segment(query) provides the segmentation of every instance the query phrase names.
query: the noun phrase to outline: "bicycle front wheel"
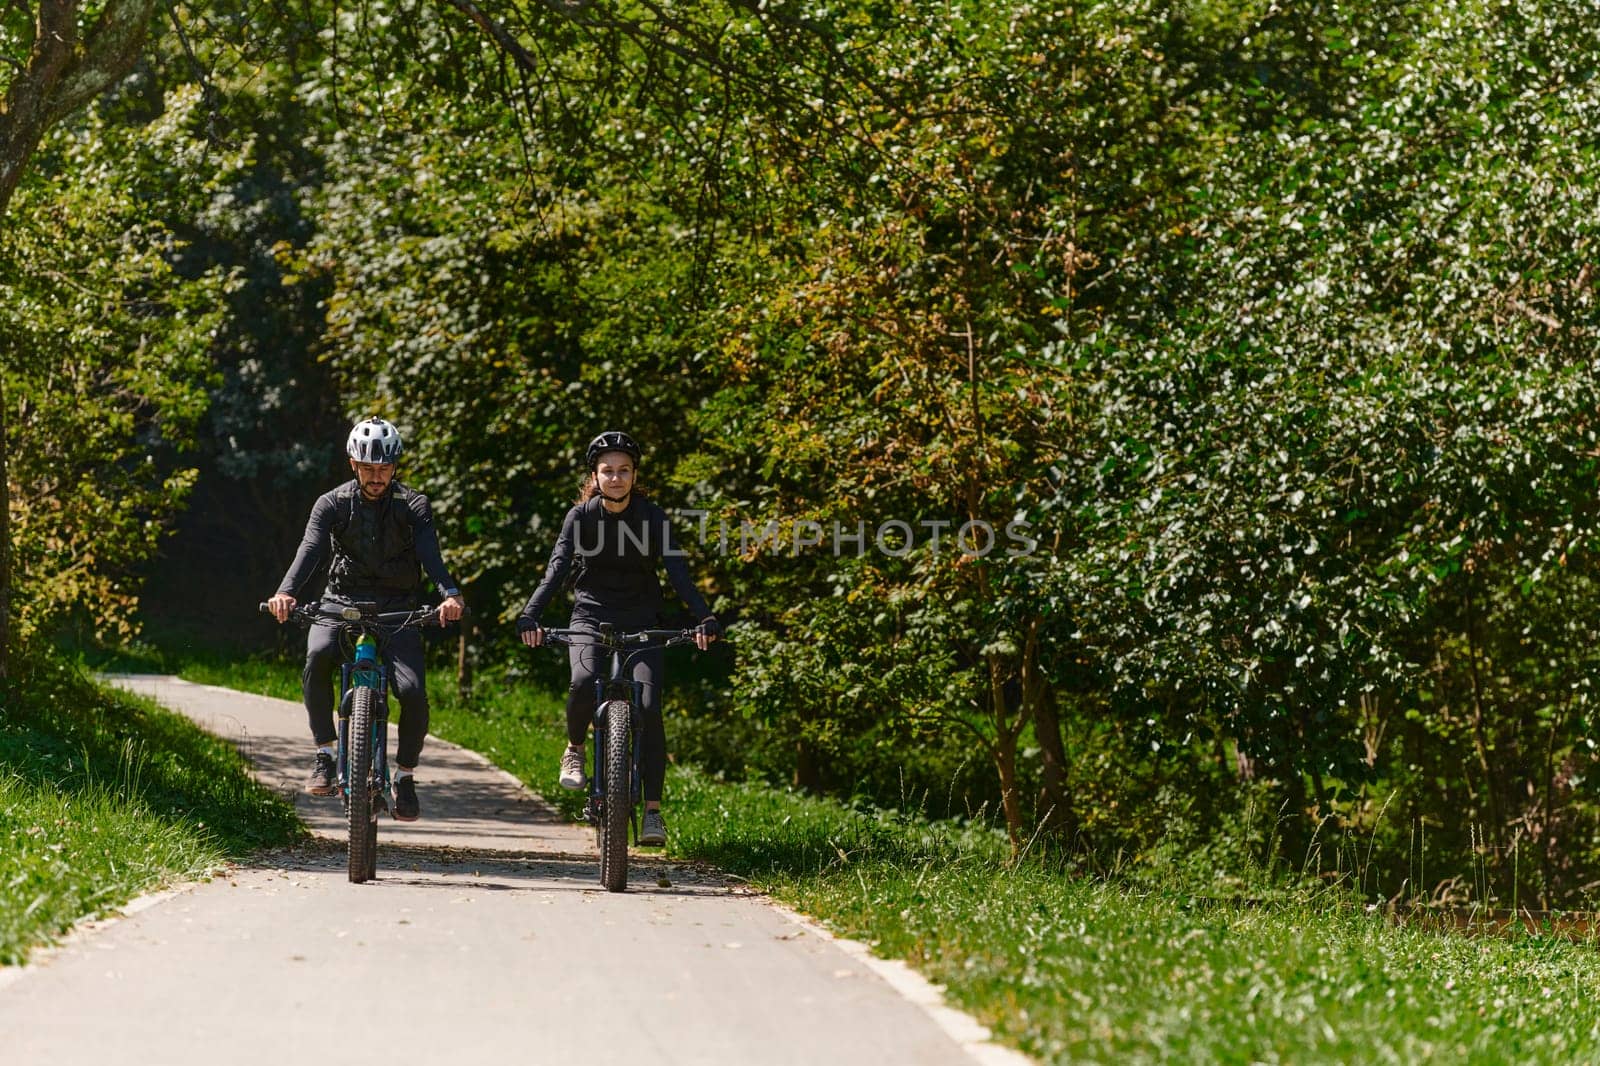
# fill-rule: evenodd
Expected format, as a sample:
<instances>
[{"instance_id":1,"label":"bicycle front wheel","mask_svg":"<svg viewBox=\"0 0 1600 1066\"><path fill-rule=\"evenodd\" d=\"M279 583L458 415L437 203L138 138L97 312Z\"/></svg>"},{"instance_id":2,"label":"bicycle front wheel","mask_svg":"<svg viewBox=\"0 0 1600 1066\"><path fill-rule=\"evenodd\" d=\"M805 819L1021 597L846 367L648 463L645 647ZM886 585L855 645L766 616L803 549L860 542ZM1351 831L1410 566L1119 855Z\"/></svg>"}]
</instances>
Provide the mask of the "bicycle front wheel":
<instances>
[{"instance_id":1,"label":"bicycle front wheel","mask_svg":"<svg viewBox=\"0 0 1600 1066\"><path fill-rule=\"evenodd\" d=\"M378 819L376 810L369 821L365 850L366 863L364 870L365 879L369 880L376 877L376 854Z\"/></svg>"},{"instance_id":2,"label":"bicycle front wheel","mask_svg":"<svg viewBox=\"0 0 1600 1066\"><path fill-rule=\"evenodd\" d=\"M627 881L629 813L631 808L631 707L626 701L610 701L604 708L604 784L603 809L599 825L602 885L607 891L618 892L625 890Z\"/></svg>"},{"instance_id":3,"label":"bicycle front wheel","mask_svg":"<svg viewBox=\"0 0 1600 1066\"><path fill-rule=\"evenodd\" d=\"M354 883L364 882L375 875L376 830L372 783L374 722L376 718L377 690L359 686L353 691L351 715L348 731L348 880Z\"/></svg>"}]
</instances>

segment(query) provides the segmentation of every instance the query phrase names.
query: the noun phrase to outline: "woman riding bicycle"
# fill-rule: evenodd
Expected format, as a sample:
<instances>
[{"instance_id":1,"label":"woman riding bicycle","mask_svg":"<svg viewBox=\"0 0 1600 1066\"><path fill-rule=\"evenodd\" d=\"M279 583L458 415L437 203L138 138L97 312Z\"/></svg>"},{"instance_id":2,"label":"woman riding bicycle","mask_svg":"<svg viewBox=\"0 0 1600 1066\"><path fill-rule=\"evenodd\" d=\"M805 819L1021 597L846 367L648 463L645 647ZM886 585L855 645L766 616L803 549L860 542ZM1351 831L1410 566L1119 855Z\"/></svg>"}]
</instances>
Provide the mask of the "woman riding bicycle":
<instances>
[{"instance_id":1,"label":"woman riding bicycle","mask_svg":"<svg viewBox=\"0 0 1600 1066\"><path fill-rule=\"evenodd\" d=\"M533 648L545 642L541 616L557 588L575 568L571 628L593 628L608 623L621 630L656 627L666 606L657 571L663 563L676 592L700 622L695 644L702 650L719 637L722 629L690 577L683 553L678 550L665 511L634 489L641 450L628 434L610 430L595 437L586 450L588 472L577 504L568 511L543 578L517 620L521 640ZM645 810L638 839L641 845L665 845L666 835L660 807L666 764L666 742L660 702L664 668L664 650L655 647L634 655L632 676L641 686L640 763ZM584 756L587 733L595 712L596 680L606 666L605 648L593 645L575 645L569 649L571 680L566 708L568 746L561 759L560 785L573 790L585 788Z\"/></svg>"}]
</instances>

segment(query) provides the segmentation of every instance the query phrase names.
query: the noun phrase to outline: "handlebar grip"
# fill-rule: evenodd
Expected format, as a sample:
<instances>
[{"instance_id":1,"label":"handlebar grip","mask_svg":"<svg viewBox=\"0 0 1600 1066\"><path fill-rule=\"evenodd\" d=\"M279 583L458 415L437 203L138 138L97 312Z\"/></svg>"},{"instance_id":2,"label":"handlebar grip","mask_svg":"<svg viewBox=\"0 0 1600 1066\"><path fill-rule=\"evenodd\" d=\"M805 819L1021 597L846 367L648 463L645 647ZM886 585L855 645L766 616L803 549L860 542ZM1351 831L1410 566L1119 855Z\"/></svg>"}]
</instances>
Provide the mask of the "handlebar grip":
<instances>
[{"instance_id":1,"label":"handlebar grip","mask_svg":"<svg viewBox=\"0 0 1600 1066\"><path fill-rule=\"evenodd\" d=\"M258 604L259 612L266 614L272 614L269 603L263 601Z\"/></svg>"}]
</instances>

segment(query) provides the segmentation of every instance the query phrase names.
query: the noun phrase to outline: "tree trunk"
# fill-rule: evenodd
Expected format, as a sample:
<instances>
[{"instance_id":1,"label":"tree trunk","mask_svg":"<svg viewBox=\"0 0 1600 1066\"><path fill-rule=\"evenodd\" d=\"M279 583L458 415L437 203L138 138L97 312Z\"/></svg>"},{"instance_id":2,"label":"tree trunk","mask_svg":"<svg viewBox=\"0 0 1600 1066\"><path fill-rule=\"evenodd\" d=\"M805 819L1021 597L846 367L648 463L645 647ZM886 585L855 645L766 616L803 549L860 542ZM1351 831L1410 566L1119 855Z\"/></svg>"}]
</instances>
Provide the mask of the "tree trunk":
<instances>
[{"instance_id":1,"label":"tree trunk","mask_svg":"<svg viewBox=\"0 0 1600 1066\"><path fill-rule=\"evenodd\" d=\"M127 73L141 52L157 5L155 0L110 0L81 38L79 34L81 0L42 0L38 8L33 46L25 66L15 76L0 107L0 220L40 139L51 126L103 94Z\"/></svg>"},{"instance_id":2,"label":"tree trunk","mask_svg":"<svg viewBox=\"0 0 1600 1066\"><path fill-rule=\"evenodd\" d=\"M795 789L814 794L822 790L822 780L820 766L814 744L807 738L802 736L796 740L793 782Z\"/></svg>"},{"instance_id":3,"label":"tree trunk","mask_svg":"<svg viewBox=\"0 0 1600 1066\"><path fill-rule=\"evenodd\" d=\"M1484 675L1479 663L1483 657L1478 614L1471 578L1467 582L1463 601L1465 617L1466 654L1471 686L1471 713L1472 735L1478 768L1483 780L1483 793L1489 821L1489 830L1496 845L1504 843L1504 838L1499 799L1500 783L1488 755L1490 744L1487 732L1485 709L1486 698Z\"/></svg>"},{"instance_id":4,"label":"tree trunk","mask_svg":"<svg viewBox=\"0 0 1600 1066\"><path fill-rule=\"evenodd\" d=\"M1019 857L1022 850L1022 817L1016 769L1016 757L1017 743L1015 733L1002 729L993 750L993 755L1001 785L1003 810L1013 858Z\"/></svg>"},{"instance_id":5,"label":"tree trunk","mask_svg":"<svg viewBox=\"0 0 1600 1066\"><path fill-rule=\"evenodd\" d=\"M15 76L0 107L0 219L4 218L6 209L37 144L49 126L52 101L69 64L77 41L77 0L44 0L39 9L35 27L35 39L26 67Z\"/></svg>"},{"instance_id":6,"label":"tree trunk","mask_svg":"<svg viewBox=\"0 0 1600 1066\"><path fill-rule=\"evenodd\" d=\"M987 656L990 682L990 705L996 738L992 753L1000 781L1002 806L1013 857L1020 855L1022 846L1023 821L1016 767L1017 744L1024 718L1021 708L1013 715L1005 694L1004 667L998 654L991 653Z\"/></svg>"},{"instance_id":7,"label":"tree trunk","mask_svg":"<svg viewBox=\"0 0 1600 1066\"><path fill-rule=\"evenodd\" d=\"M9 664L10 636L11 558L10 504L4 367L0 364L0 693L9 690L10 673Z\"/></svg>"},{"instance_id":8,"label":"tree trunk","mask_svg":"<svg viewBox=\"0 0 1600 1066\"><path fill-rule=\"evenodd\" d=\"M1059 717L1057 699L1052 686L1044 685L1032 701L1032 718L1036 738L1040 746L1042 759L1042 781L1040 809L1043 813L1042 821L1046 831L1068 841L1075 831L1075 820L1067 787L1067 761Z\"/></svg>"},{"instance_id":9,"label":"tree trunk","mask_svg":"<svg viewBox=\"0 0 1600 1066\"><path fill-rule=\"evenodd\" d=\"M1076 828L1071 799L1067 789L1067 760L1060 723L1055 689L1041 669L1039 634L1042 620L1036 616L1029 620L1021 654L1020 674L1022 698L1022 716L1033 724L1035 736L1041 751L1041 793L1038 807L1043 830L1058 838L1070 840Z\"/></svg>"},{"instance_id":10,"label":"tree trunk","mask_svg":"<svg viewBox=\"0 0 1600 1066\"><path fill-rule=\"evenodd\" d=\"M1321 872L1320 860L1313 870L1313 841L1319 839L1315 826L1310 822L1305 776L1283 759L1274 769L1284 789L1284 815L1280 820L1280 845L1283 856L1293 870Z\"/></svg>"}]
</instances>

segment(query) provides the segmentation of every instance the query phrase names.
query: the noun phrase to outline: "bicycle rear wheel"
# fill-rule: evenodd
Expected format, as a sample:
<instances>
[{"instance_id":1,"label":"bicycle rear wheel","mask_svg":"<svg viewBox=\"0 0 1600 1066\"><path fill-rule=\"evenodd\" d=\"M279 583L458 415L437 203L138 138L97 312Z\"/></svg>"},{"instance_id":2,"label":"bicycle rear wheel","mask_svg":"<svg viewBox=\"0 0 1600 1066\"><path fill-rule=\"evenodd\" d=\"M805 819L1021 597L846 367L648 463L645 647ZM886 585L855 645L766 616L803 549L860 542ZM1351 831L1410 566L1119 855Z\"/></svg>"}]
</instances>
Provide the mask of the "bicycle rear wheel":
<instances>
[{"instance_id":1,"label":"bicycle rear wheel","mask_svg":"<svg viewBox=\"0 0 1600 1066\"><path fill-rule=\"evenodd\" d=\"M604 706L604 804L599 826L602 885L608 892L625 891L627 879L629 814L631 809L631 707L626 701L614 700Z\"/></svg>"},{"instance_id":2,"label":"bicycle rear wheel","mask_svg":"<svg viewBox=\"0 0 1600 1066\"><path fill-rule=\"evenodd\" d=\"M361 883L375 876L376 830L372 783L374 721L376 716L377 692L373 688L359 687L353 690L350 722L348 730L348 880L354 883Z\"/></svg>"}]
</instances>

